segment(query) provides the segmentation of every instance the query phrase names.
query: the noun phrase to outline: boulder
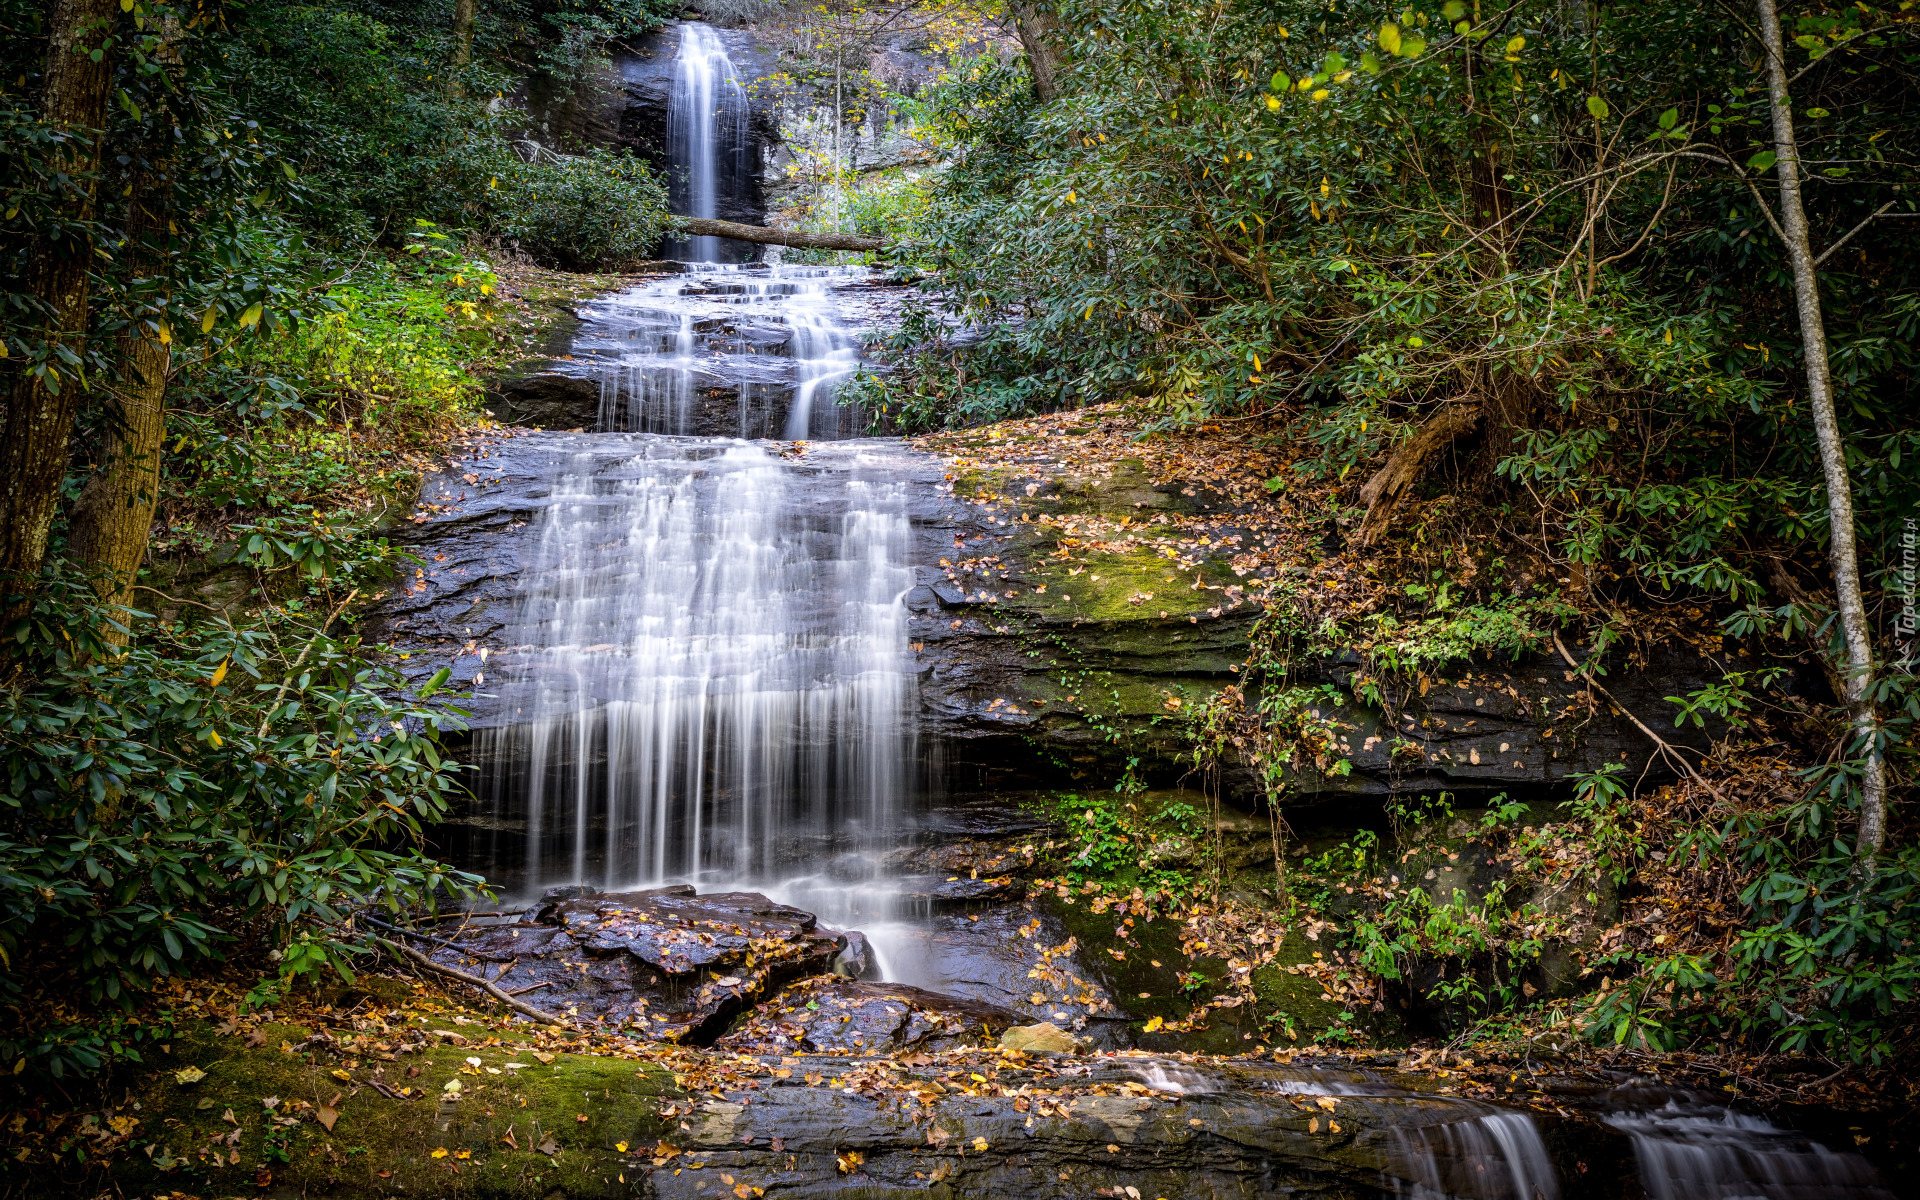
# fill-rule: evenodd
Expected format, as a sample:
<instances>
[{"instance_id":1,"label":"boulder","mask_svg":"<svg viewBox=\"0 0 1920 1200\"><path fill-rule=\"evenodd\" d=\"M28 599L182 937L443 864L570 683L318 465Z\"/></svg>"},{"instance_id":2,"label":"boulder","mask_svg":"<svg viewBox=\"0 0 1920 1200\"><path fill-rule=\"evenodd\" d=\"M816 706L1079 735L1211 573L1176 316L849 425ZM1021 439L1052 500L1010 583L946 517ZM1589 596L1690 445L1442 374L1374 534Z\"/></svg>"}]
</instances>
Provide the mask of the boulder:
<instances>
[{"instance_id":1,"label":"boulder","mask_svg":"<svg viewBox=\"0 0 1920 1200\"><path fill-rule=\"evenodd\" d=\"M536 908L536 920L471 928L432 949L432 960L471 973L483 973L495 986L543 1009L623 1027L636 1036L703 1043L714 1039L739 1012L769 996L792 979L828 972L849 941L846 934L817 928L813 915L750 893L697 894L690 886L681 885L641 891L552 898Z\"/></svg>"}]
</instances>

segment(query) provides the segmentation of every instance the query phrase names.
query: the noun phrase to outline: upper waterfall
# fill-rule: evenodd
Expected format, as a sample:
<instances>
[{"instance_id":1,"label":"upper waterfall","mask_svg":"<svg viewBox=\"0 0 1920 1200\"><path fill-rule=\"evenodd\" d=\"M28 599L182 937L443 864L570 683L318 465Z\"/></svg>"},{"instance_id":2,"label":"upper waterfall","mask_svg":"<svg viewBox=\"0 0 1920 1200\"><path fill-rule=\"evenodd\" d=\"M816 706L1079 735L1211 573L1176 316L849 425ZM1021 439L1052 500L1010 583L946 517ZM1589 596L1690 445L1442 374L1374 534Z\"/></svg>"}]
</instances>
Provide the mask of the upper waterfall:
<instances>
[{"instance_id":1,"label":"upper waterfall","mask_svg":"<svg viewBox=\"0 0 1920 1200\"><path fill-rule=\"evenodd\" d=\"M671 161L670 206L675 215L709 218L720 216L723 202L730 208L743 201L748 172L748 101L736 70L716 30L702 23L683 24L680 45L675 61L667 144ZM701 236L670 244L669 252L690 262L720 262L722 239Z\"/></svg>"}]
</instances>

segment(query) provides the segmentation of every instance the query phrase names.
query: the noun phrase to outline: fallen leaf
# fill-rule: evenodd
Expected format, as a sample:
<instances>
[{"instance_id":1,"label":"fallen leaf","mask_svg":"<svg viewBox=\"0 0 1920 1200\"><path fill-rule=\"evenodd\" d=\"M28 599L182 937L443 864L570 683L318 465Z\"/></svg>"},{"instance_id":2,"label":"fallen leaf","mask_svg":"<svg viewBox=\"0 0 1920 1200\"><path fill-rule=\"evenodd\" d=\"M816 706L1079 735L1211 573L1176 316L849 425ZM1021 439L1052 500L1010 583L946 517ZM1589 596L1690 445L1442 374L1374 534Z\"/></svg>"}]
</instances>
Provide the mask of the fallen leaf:
<instances>
[{"instance_id":1,"label":"fallen leaf","mask_svg":"<svg viewBox=\"0 0 1920 1200\"><path fill-rule=\"evenodd\" d=\"M550 1053L535 1051L532 1056L537 1060L543 1064L552 1064L555 1060L557 1055Z\"/></svg>"},{"instance_id":2,"label":"fallen leaf","mask_svg":"<svg viewBox=\"0 0 1920 1200\"><path fill-rule=\"evenodd\" d=\"M976 1152L985 1152L989 1146L988 1140L983 1137L976 1137L973 1142L973 1147Z\"/></svg>"},{"instance_id":3,"label":"fallen leaf","mask_svg":"<svg viewBox=\"0 0 1920 1200\"><path fill-rule=\"evenodd\" d=\"M624 1153L628 1150L628 1143L621 1141L622 1142L617 1142L615 1147L617 1152Z\"/></svg>"},{"instance_id":4,"label":"fallen leaf","mask_svg":"<svg viewBox=\"0 0 1920 1200\"><path fill-rule=\"evenodd\" d=\"M182 1086L194 1084L206 1078L206 1072L194 1066L189 1066L174 1072L177 1083Z\"/></svg>"},{"instance_id":5,"label":"fallen leaf","mask_svg":"<svg viewBox=\"0 0 1920 1200\"><path fill-rule=\"evenodd\" d=\"M316 1119L329 1133L333 1130L340 1114L338 1110L330 1106L323 1106L316 1111Z\"/></svg>"},{"instance_id":6,"label":"fallen leaf","mask_svg":"<svg viewBox=\"0 0 1920 1200\"><path fill-rule=\"evenodd\" d=\"M560 1151L560 1145L549 1135L535 1148L541 1153L551 1157L557 1156Z\"/></svg>"},{"instance_id":7,"label":"fallen leaf","mask_svg":"<svg viewBox=\"0 0 1920 1200\"><path fill-rule=\"evenodd\" d=\"M430 1157L437 1160L447 1157L449 1152L446 1148L440 1147L431 1151Z\"/></svg>"}]
</instances>

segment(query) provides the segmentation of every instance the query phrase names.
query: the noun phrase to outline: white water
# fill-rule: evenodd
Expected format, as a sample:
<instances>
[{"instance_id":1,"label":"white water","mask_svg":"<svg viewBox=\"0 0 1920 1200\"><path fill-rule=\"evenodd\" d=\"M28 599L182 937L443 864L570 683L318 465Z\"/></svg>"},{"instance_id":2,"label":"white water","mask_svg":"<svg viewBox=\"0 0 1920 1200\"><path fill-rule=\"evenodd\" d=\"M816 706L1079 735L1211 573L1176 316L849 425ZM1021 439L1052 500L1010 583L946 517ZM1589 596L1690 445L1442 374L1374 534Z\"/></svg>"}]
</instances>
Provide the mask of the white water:
<instances>
[{"instance_id":1,"label":"white water","mask_svg":"<svg viewBox=\"0 0 1920 1200\"><path fill-rule=\"evenodd\" d=\"M911 583L908 525L902 491L858 451L836 458L829 488L814 478L802 505L794 466L755 442L642 436L622 439L632 455L589 454L560 478L525 576L530 584L511 640L517 651L503 695L516 719L497 747L528 820L524 878L534 885L583 882L616 891L686 881L705 889L806 893L827 925L883 915L884 889L861 889L871 849L886 845L911 782L913 681L902 600ZM807 886L825 872L833 886Z\"/></svg>"},{"instance_id":2,"label":"white water","mask_svg":"<svg viewBox=\"0 0 1920 1200\"><path fill-rule=\"evenodd\" d=\"M1523 1112L1486 1110L1460 1121L1419 1128L1401 1135L1402 1153L1414 1179L1401 1192L1414 1200L1445 1200L1451 1196L1476 1200L1558 1200L1560 1192L1557 1176L1543 1140L1531 1116Z\"/></svg>"},{"instance_id":3,"label":"white water","mask_svg":"<svg viewBox=\"0 0 1920 1200\"><path fill-rule=\"evenodd\" d=\"M795 439L833 438L858 428L857 414L842 415L833 404L833 388L858 366L859 345L840 321L830 289L866 277L863 267L803 265L737 266L699 262L687 274L661 277L587 306L587 324L574 350L594 357L600 382L600 428L684 434L701 427L751 436ZM701 395L717 388L738 390L733 411L722 414L702 407Z\"/></svg>"},{"instance_id":4,"label":"white water","mask_svg":"<svg viewBox=\"0 0 1920 1200\"><path fill-rule=\"evenodd\" d=\"M1722 1108L1673 1100L1656 1110L1606 1113L1602 1119L1631 1136L1642 1186L1651 1200L1890 1200L1891 1194L1872 1165L1856 1154L1837 1152L1758 1117Z\"/></svg>"},{"instance_id":5,"label":"white water","mask_svg":"<svg viewBox=\"0 0 1920 1200\"><path fill-rule=\"evenodd\" d=\"M670 103L668 147L675 174L671 189L675 214L710 219L718 216L722 187L737 186L744 172L740 159L745 155L749 109L743 87L715 29L702 23L683 24ZM692 261L709 262L719 259L720 240L712 237L689 238L688 256Z\"/></svg>"},{"instance_id":6,"label":"white water","mask_svg":"<svg viewBox=\"0 0 1920 1200\"><path fill-rule=\"evenodd\" d=\"M915 691L903 598L913 582L903 487L858 447L817 448L804 458L752 438L837 439L860 425L833 403L833 385L857 365L857 345L840 322L831 290L865 276L861 267L716 264L718 241L693 239L687 273L659 278L590 305L572 355L600 379L599 433L553 482L502 669L501 695L514 724L488 735L501 814L526 821L523 861L511 865L527 891L576 882L619 891L688 881L704 891L755 890L815 913L826 926L865 929L882 972L897 930L893 894L870 865L890 845L913 789ZM746 98L713 29L683 26L669 136L685 212L711 217L746 136Z\"/></svg>"}]
</instances>

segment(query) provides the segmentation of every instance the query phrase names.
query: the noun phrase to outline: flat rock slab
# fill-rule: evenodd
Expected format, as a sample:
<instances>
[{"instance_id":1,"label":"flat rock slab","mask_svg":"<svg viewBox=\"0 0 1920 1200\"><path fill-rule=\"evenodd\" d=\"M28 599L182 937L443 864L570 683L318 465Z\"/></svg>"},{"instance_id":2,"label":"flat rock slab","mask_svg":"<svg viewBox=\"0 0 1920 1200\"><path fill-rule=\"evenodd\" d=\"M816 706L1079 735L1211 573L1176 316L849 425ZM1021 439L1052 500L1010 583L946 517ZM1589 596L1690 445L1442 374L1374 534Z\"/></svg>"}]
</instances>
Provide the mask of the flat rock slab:
<instances>
[{"instance_id":1,"label":"flat rock slab","mask_svg":"<svg viewBox=\"0 0 1920 1200\"><path fill-rule=\"evenodd\" d=\"M818 928L813 915L753 893L698 894L685 885L634 892L596 894L542 905L532 922L473 928L433 950L434 961L471 973L481 973L502 990L546 1010L627 1027L630 1032L659 1039L705 1043L718 1036L739 1012L769 997L795 978L827 972L848 942L847 934Z\"/></svg>"},{"instance_id":2,"label":"flat rock slab","mask_svg":"<svg viewBox=\"0 0 1920 1200\"><path fill-rule=\"evenodd\" d=\"M1017 1013L995 1005L898 984L865 982L835 977L803 980L756 1010L717 1043L717 1048L755 1054L866 1054L921 1050L942 1050L986 1042L1024 1019Z\"/></svg>"}]
</instances>

